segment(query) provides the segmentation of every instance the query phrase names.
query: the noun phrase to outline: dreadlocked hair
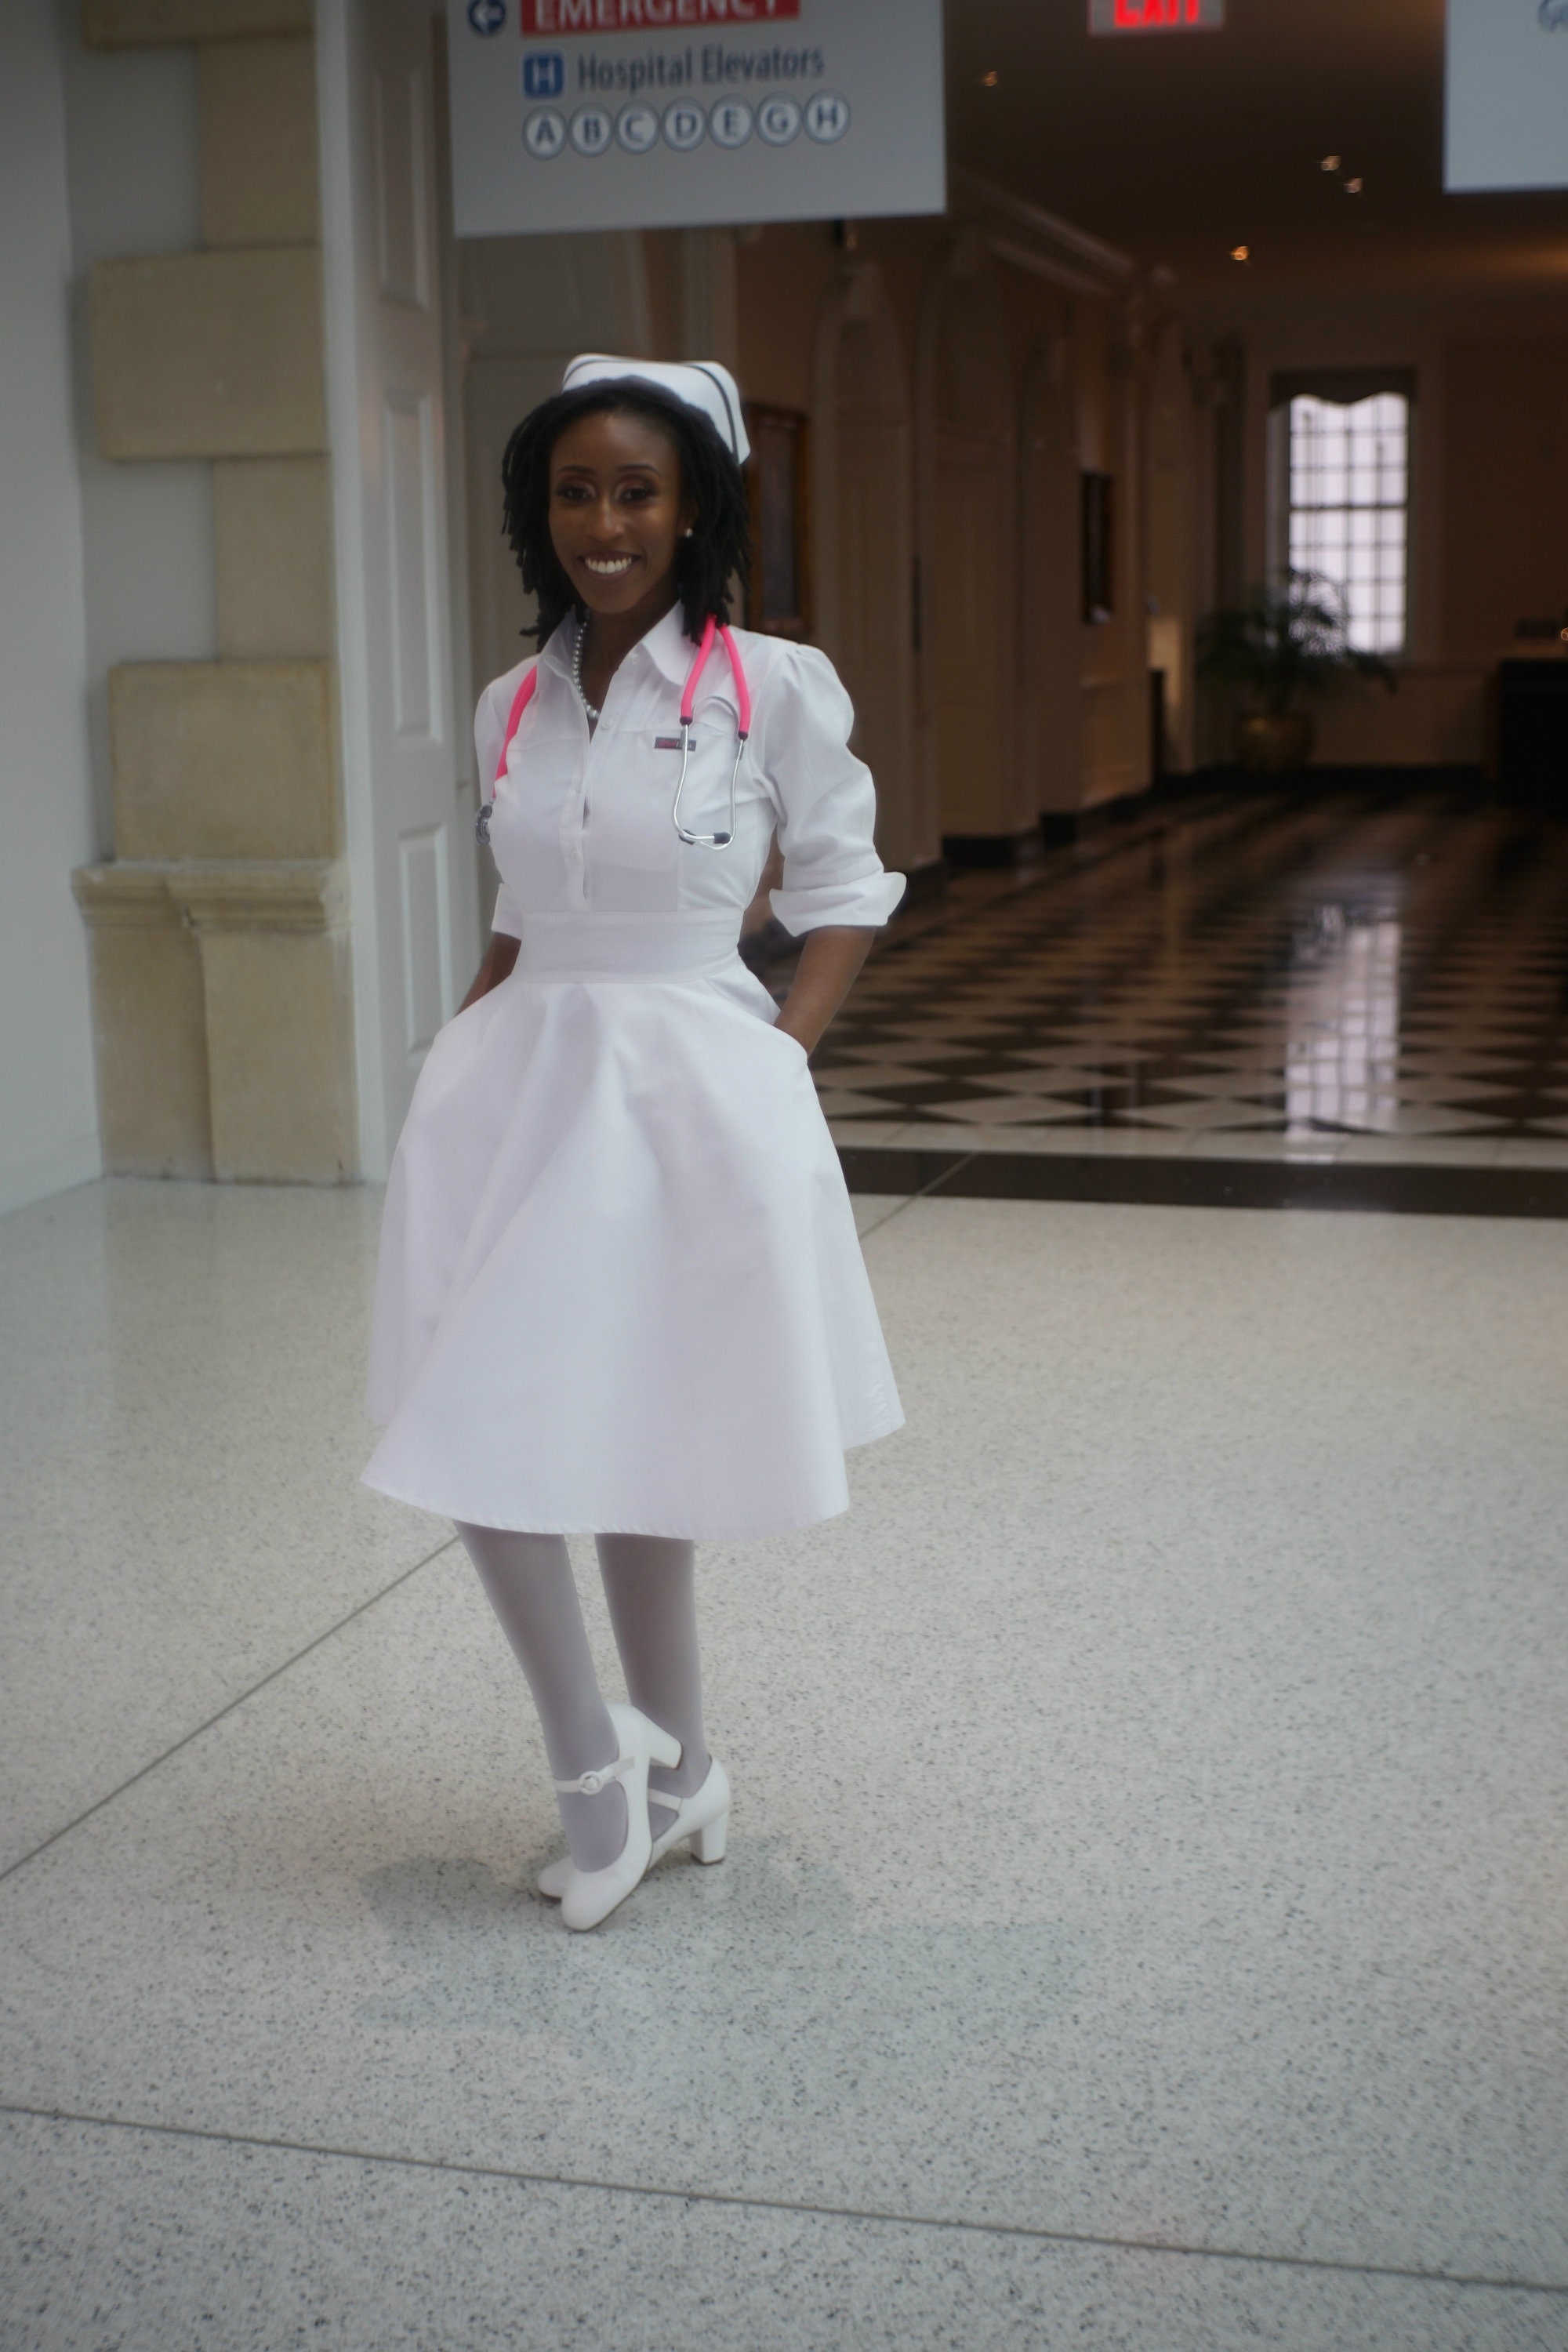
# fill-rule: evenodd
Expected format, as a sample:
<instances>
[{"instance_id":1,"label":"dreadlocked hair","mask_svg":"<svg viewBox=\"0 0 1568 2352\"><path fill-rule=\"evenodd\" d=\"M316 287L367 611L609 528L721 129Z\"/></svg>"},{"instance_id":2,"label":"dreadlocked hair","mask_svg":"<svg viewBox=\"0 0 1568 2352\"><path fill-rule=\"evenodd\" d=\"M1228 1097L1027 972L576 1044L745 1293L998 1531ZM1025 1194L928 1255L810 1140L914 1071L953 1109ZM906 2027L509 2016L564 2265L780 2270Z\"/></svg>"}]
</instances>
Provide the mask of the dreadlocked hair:
<instances>
[{"instance_id":1,"label":"dreadlocked hair","mask_svg":"<svg viewBox=\"0 0 1568 2352\"><path fill-rule=\"evenodd\" d=\"M723 624L729 617L731 582L745 585L750 572L750 519L742 470L706 416L649 383L603 383L558 393L532 409L510 435L502 460L503 529L520 568L523 589L537 598L537 620L531 630L542 648L568 614L584 621L587 615L555 553L549 529L551 452L563 429L591 413L628 411L647 416L668 434L679 453L681 493L696 509L690 537L678 540L674 573L686 635L698 641L710 616Z\"/></svg>"}]
</instances>

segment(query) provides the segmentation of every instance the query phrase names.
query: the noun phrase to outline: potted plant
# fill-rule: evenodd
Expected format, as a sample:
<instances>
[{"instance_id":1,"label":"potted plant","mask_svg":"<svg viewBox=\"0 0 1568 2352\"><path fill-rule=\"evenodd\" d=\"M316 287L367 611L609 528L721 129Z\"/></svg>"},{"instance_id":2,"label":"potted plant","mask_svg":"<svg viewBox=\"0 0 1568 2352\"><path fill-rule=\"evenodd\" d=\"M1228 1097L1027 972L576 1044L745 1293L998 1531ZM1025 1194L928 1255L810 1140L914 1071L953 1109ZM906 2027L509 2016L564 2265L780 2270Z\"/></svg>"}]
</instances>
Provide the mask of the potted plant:
<instances>
[{"instance_id":1,"label":"potted plant","mask_svg":"<svg viewBox=\"0 0 1568 2352\"><path fill-rule=\"evenodd\" d=\"M1310 756L1314 734L1310 713L1293 707L1297 698L1321 693L1350 674L1376 678L1394 691L1398 675L1382 656L1349 646L1342 597L1334 584L1316 573L1291 572L1281 583L1251 588L1240 604L1211 614L1198 632L1197 675L1246 696L1236 720L1236 751L1242 766L1251 773L1276 774L1300 770Z\"/></svg>"}]
</instances>

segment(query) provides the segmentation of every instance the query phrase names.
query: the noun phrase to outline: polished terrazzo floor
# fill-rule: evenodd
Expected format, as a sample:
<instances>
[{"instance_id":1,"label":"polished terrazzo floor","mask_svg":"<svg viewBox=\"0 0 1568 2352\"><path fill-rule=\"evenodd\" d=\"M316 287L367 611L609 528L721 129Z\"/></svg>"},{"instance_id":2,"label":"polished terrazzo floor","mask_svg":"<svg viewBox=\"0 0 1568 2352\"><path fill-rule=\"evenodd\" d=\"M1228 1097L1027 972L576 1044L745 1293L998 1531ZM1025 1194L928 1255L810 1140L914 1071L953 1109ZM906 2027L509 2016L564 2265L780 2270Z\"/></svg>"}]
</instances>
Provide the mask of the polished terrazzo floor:
<instances>
[{"instance_id":1,"label":"polished terrazzo floor","mask_svg":"<svg viewBox=\"0 0 1568 2352\"><path fill-rule=\"evenodd\" d=\"M730 1859L710 1873L673 1857L599 1935L572 1939L530 1890L553 1812L520 1681L448 1530L356 1486L370 1438L358 1409L375 1195L106 1183L0 1222L0 1490L5 1496L0 1706L0 2343L7 2352L1035 2352L1072 2344L1098 2352L1562 2352L1568 2344L1568 1770L1565 1767L1568 1272L1559 1224L1520 1217L1276 1214L891 1193L857 1204L910 1424L854 1460L852 1513L800 1537L704 1554L711 1730L737 1786Z\"/></svg>"},{"instance_id":2,"label":"polished terrazzo floor","mask_svg":"<svg viewBox=\"0 0 1568 2352\"><path fill-rule=\"evenodd\" d=\"M1400 1168L1568 1171L1568 824L1448 792L1401 788L1381 792L1206 796L1173 802L1047 856L1008 882L966 877L945 916L918 915L889 935L816 1061L822 1103L845 1150L1091 1158L1202 1159L1339 1169ZM1018 1191L1038 1191L1050 1171L1015 1164ZM992 1167L988 1188L1005 1190L1006 1171Z\"/></svg>"}]
</instances>

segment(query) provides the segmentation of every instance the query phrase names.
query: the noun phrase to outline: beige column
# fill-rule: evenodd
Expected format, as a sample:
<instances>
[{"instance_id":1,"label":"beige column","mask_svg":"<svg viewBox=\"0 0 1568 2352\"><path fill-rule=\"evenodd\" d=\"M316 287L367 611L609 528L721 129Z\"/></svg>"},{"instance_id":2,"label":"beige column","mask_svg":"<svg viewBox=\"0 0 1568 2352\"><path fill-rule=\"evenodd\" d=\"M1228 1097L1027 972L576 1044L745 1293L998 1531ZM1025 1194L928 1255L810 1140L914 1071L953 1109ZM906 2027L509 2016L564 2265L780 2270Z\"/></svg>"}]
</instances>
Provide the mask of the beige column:
<instances>
[{"instance_id":1,"label":"beige column","mask_svg":"<svg viewBox=\"0 0 1568 2352\"><path fill-rule=\"evenodd\" d=\"M353 1174L355 1127L352 1047L352 998L345 868L332 861L184 865L171 887L199 945L207 1045L214 1173L223 1179L319 1181Z\"/></svg>"},{"instance_id":2,"label":"beige column","mask_svg":"<svg viewBox=\"0 0 1568 2352\"><path fill-rule=\"evenodd\" d=\"M199 947L169 886L174 869L168 865L119 861L78 870L72 881L89 929L102 1151L105 1167L114 1172L149 1176L197 1178L214 1175L205 996Z\"/></svg>"},{"instance_id":3,"label":"beige column","mask_svg":"<svg viewBox=\"0 0 1568 2352\"><path fill-rule=\"evenodd\" d=\"M101 455L119 463L203 457L213 464L219 660L209 663L126 664L110 680L116 860L77 876L77 894L90 929L106 1163L127 1171L333 1182L355 1173L349 940L336 743L332 551L325 408L314 62L309 0L83 0L83 38L93 47L194 42L199 56L204 250L105 262L93 272L89 304L96 436Z\"/></svg>"}]
</instances>

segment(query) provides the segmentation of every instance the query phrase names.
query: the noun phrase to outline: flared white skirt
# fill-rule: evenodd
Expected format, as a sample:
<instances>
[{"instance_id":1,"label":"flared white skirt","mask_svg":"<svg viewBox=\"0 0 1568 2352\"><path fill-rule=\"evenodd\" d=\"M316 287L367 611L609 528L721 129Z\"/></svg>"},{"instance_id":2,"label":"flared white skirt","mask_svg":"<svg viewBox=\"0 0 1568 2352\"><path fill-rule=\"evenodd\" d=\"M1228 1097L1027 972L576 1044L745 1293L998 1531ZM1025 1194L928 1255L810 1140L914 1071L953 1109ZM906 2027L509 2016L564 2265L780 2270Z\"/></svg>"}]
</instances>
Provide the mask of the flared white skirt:
<instances>
[{"instance_id":1,"label":"flared white skirt","mask_svg":"<svg viewBox=\"0 0 1568 2352\"><path fill-rule=\"evenodd\" d=\"M363 1475L377 1489L455 1519L539 1532L605 1531L725 1539L786 1531L846 1508L845 1451L898 1428L902 1416L841 1172L802 1048L773 1027L773 1002L735 955L732 917L531 917L514 974L442 1029L423 1069L389 1178L375 1293L368 1408L387 1429Z\"/></svg>"}]
</instances>

